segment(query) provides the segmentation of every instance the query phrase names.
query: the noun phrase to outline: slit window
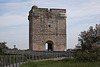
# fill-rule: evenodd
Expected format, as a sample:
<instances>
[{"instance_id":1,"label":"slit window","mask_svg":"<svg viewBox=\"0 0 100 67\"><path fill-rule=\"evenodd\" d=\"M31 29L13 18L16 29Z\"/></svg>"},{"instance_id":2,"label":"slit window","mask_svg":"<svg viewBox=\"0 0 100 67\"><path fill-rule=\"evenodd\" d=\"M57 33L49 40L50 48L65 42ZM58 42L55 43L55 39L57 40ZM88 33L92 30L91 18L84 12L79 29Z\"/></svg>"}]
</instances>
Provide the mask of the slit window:
<instances>
[{"instance_id":1,"label":"slit window","mask_svg":"<svg viewBox=\"0 0 100 67\"><path fill-rule=\"evenodd\" d=\"M51 25L48 26L51 27Z\"/></svg>"}]
</instances>

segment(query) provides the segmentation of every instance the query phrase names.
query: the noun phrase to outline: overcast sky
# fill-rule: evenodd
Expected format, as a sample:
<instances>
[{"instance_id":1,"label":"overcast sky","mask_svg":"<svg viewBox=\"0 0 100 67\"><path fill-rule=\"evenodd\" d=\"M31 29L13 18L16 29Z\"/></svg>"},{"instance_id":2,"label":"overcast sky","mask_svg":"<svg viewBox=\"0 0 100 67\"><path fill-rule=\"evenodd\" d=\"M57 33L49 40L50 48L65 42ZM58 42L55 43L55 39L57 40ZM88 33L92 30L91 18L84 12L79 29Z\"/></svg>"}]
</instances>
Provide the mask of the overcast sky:
<instances>
[{"instance_id":1,"label":"overcast sky","mask_svg":"<svg viewBox=\"0 0 100 67\"><path fill-rule=\"evenodd\" d=\"M40 8L60 8L64 9L63 8L67 10L67 48L75 48L75 44L76 46L78 42L78 37L81 31L88 30L89 27L91 26L95 26L95 24L99 24L100 22L100 0L0 0L0 42L6 41L8 46L8 47L13 48L13 47L15 44L17 48L22 49L28 49L29 47L29 23L27 17L28 19L28 13L31 8L34 4L38 6Z\"/></svg>"}]
</instances>

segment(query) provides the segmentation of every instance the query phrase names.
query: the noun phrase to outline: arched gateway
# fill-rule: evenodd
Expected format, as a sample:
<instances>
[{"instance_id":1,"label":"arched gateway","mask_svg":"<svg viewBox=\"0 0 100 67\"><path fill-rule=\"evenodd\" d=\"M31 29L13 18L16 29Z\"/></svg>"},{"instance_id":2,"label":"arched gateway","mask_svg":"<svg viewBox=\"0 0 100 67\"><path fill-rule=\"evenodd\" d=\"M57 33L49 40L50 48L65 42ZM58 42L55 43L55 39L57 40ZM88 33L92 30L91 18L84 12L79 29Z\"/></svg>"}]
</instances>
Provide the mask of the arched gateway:
<instances>
[{"instance_id":1,"label":"arched gateway","mask_svg":"<svg viewBox=\"0 0 100 67\"><path fill-rule=\"evenodd\" d=\"M48 8L39 8L35 5L36 6L33 6L29 12L28 21L29 19L29 49L35 51L46 51L45 46L46 42L48 46L48 48L47 46L48 51L64 51L66 48L66 9L52 9L48 10Z\"/></svg>"},{"instance_id":2,"label":"arched gateway","mask_svg":"<svg viewBox=\"0 0 100 67\"><path fill-rule=\"evenodd\" d=\"M45 45L46 46L46 50L49 51L53 51L53 46L54 46L52 41L47 41Z\"/></svg>"}]
</instances>

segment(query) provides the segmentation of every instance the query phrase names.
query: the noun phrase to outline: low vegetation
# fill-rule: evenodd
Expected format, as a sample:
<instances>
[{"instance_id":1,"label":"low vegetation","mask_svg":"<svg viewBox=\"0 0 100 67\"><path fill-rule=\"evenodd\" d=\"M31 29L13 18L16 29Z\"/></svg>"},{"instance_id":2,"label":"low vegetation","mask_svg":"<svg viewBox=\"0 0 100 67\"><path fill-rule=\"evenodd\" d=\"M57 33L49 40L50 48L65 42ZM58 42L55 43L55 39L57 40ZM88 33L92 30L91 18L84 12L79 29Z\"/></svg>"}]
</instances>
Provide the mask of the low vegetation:
<instances>
[{"instance_id":1,"label":"low vegetation","mask_svg":"<svg viewBox=\"0 0 100 67\"><path fill-rule=\"evenodd\" d=\"M6 47L7 42L0 42L0 56L2 53L2 49L8 49L7 45Z\"/></svg>"},{"instance_id":2,"label":"low vegetation","mask_svg":"<svg viewBox=\"0 0 100 67\"><path fill-rule=\"evenodd\" d=\"M50 60L46 61L36 62L30 62L22 65L19 67L100 67L100 62L80 62L75 59L69 58L67 58L62 60L56 61Z\"/></svg>"}]
</instances>

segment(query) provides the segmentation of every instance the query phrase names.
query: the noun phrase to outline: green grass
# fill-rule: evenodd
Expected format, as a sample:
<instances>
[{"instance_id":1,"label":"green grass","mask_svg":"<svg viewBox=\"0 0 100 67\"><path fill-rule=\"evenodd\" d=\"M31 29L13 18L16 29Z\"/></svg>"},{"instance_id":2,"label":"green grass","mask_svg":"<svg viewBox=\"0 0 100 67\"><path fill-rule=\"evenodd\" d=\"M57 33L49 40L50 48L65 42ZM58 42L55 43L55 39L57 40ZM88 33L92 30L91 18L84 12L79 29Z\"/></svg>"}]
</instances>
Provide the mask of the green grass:
<instances>
[{"instance_id":1,"label":"green grass","mask_svg":"<svg viewBox=\"0 0 100 67\"><path fill-rule=\"evenodd\" d=\"M77 61L74 59L67 59L69 58L57 61L49 60L50 61L45 61L41 62L43 61L39 62L30 62L22 65L19 67L100 67L100 62L81 62Z\"/></svg>"}]
</instances>

